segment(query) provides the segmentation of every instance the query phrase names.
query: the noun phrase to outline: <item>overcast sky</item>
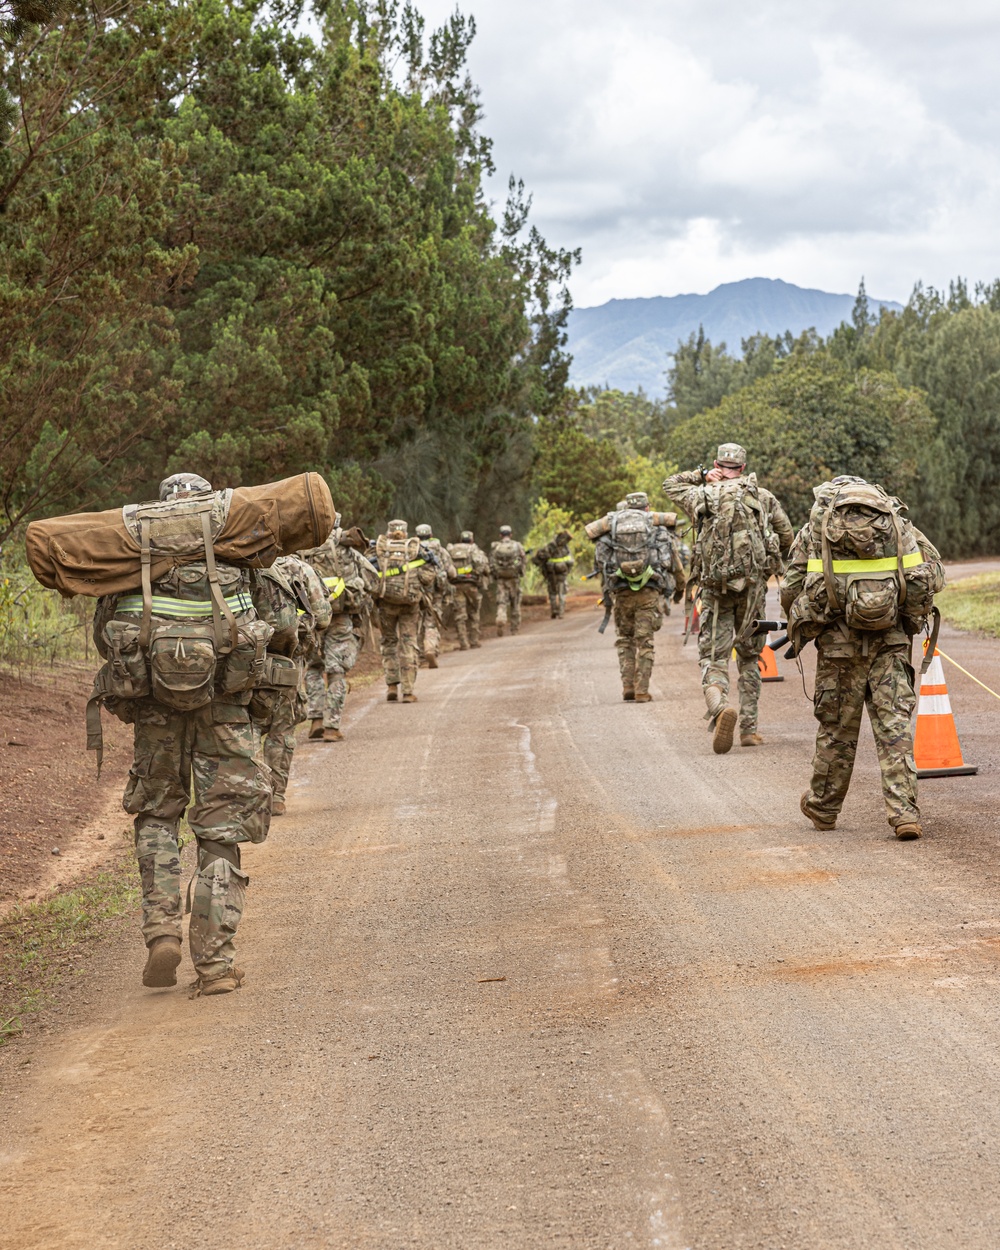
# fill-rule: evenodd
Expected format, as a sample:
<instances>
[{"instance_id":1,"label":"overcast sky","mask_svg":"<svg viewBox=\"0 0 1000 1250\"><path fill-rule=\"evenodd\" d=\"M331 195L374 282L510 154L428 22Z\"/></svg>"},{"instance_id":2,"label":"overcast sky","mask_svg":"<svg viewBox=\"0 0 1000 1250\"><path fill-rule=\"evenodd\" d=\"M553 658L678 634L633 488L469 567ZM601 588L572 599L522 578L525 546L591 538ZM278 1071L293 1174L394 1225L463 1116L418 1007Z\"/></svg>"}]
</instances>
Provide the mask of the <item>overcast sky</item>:
<instances>
[{"instance_id":1,"label":"overcast sky","mask_svg":"<svg viewBox=\"0 0 1000 1250\"><path fill-rule=\"evenodd\" d=\"M584 249L572 286L578 307L623 297L707 291L721 282L761 275L833 291L854 292L863 273L870 294L905 301L916 279L940 286L959 273L973 281L1000 277L1000 2L994 0L564 0L459 0L478 23L470 70L480 86L498 171L498 197L512 172L523 178L534 195L535 220L552 243ZM454 0L416 0L430 27L454 9Z\"/></svg>"}]
</instances>

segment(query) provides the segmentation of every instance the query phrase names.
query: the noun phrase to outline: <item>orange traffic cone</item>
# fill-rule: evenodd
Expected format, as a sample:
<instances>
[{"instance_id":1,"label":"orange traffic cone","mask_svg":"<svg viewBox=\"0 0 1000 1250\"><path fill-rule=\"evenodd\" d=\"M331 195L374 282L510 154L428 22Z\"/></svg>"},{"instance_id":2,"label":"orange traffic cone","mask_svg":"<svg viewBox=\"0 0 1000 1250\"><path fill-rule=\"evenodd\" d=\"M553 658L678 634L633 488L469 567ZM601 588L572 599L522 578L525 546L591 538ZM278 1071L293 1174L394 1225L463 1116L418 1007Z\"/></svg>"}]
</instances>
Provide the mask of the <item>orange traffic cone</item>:
<instances>
[{"instance_id":1,"label":"orange traffic cone","mask_svg":"<svg viewBox=\"0 0 1000 1250\"><path fill-rule=\"evenodd\" d=\"M692 611L692 615L690 631L691 635L698 635L700 632L700 622L702 602L700 594L693 600Z\"/></svg>"},{"instance_id":2,"label":"orange traffic cone","mask_svg":"<svg viewBox=\"0 0 1000 1250\"><path fill-rule=\"evenodd\" d=\"M914 755L918 778L965 775L975 775L978 767L964 764L939 652L935 649L929 668L921 678L914 745Z\"/></svg>"},{"instance_id":3,"label":"orange traffic cone","mask_svg":"<svg viewBox=\"0 0 1000 1250\"><path fill-rule=\"evenodd\" d=\"M780 682L784 680L783 676L779 674L775 653L769 644L765 644L758 660L758 664L762 682Z\"/></svg>"}]
</instances>

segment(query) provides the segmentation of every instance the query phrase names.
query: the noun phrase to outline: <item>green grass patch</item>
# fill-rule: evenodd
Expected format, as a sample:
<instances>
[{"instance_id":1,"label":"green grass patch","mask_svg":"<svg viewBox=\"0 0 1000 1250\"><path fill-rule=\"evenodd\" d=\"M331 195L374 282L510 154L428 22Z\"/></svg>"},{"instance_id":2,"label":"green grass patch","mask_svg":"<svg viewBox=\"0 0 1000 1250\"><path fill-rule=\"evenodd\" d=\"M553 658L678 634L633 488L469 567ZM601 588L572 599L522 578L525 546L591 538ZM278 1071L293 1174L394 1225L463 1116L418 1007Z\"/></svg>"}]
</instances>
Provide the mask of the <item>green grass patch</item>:
<instances>
[{"instance_id":1,"label":"green grass patch","mask_svg":"<svg viewBox=\"0 0 1000 1250\"><path fill-rule=\"evenodd\" d=\"M944 620L957 628L984 633L992 637L1000 637L1000 573L985 573L959 580L949 586L935 599Z\"/></svg>"},{"instance_id":2,"label":"green grass patch","mask_svg":"<svg viewBox=\"0 0 1000 1250\"><path fill-rule=\"evenodd\" d=\"M0 925L0 1047L22 1031L24 1016L39 1009L58 983L81 971L82 961L89 947L110 931L117 921L134 911L141 894L135 859L124 856L119 863L78 886L42 902L21 904Z\"/></svg>"}]
</instances>

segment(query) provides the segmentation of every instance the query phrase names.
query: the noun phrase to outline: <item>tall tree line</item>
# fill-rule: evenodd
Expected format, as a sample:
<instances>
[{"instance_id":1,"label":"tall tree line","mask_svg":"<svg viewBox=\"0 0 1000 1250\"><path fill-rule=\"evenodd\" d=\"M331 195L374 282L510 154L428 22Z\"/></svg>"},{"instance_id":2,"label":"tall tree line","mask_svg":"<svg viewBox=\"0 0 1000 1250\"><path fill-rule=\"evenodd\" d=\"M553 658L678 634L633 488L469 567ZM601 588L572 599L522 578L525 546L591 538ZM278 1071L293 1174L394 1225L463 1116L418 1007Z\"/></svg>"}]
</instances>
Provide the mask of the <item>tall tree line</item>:
<instances>
[{"instance_id":1,"label":"tall tree line","mask_svg":"<svg viewBox=\"0 0 1000 1250\"><path fill-rule=\"evenodd\" d=\"M457 12L441 30L427 32L417 10L396 0L320 0L307 16L294 0L100 0L37 16L3 52L0 102L13 101L0 144L0 536L35 514L115 503L127 494L147 494L162 474L188 467L228 486L316 468L325 474L345 515L369 523L395 510L446 527L528 517L535 422L560 404L569 367L564 345L572 253L550 247L529 222L530 198L515 181L495 221L483 185L493 168L476 89L464 67L475 24Z\"/></svg>"}]
</instances>

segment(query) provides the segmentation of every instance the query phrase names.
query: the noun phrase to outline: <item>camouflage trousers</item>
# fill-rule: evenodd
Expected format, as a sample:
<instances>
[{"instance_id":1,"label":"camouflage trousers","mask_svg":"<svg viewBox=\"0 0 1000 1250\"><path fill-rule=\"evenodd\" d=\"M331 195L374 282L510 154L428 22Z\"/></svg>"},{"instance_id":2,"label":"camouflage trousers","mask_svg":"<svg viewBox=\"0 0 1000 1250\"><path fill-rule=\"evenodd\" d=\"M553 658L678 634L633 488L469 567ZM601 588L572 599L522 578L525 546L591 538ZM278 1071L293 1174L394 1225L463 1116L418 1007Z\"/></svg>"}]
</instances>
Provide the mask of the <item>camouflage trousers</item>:
<instances>
[{"instance_id":1,"label":"camouflage trousers","mask_svg":"<svg viewBox=\"0 0 1000 1250\"><path fill-rule=\"evenodd\" d=\"M426 602L422 605L418 635L418 658L421 662L424 658L431 657L437 658L440 653L440 632L438 617L443 616L445 603L443 594L434 593L429 596L434 610Z\"/></svg>"},{"instance_id":2,"label":"camouflage trousers","mask_svg":"<svg viewBox=\"0 0 1000 1250\"><path fill-rule=\"evenodd\" d=\"M459 583L454 586L454 618L461 648L479 645L480 625L480 612L482 600L482 593L474 583Z\"/></svg>"},{"instance_id":3,"label":"camouflage trousers","mask_svg":"<svg viewBox=\"0 0 1000 1250\"><path fill-rule=\"evenodd\" d=\"M304 679L307 699L306 718L315 720L322 719L324 728L339 729L348 691L347 675L355 665L362 645L354 629L352 617L344 612L333 616L331 624L323 633L316 648L309 655Z\"/></svg>"},{"instance_id":4,"label":"camouflage trousers","mask_svg":"<svg viewBox=\"0 0 1000 1250\"><path fill-rule=\"evenodd\" d=\"M703 591L699 636L699 657L703 688L717 684L728 697L730 687L729 670L730 657L735 647L738 676L739 724L741 734L752 733L757 730L761 677L758 662L766 640L765 634L736 637L745 619L751 620L760 613L756 603L763 603L763 593L758 587L717 597Z\"/></svg>"},{"instance_id":5,"label":"camouflage trousers","mask_svg":"<svg viewBox=\"0 0 1000 1250\"><path fill-rule=\"evenodd\" d=\"M905 646L878 647L877 642L868 656L833 657L820 649L817 663L814 711L818 725L809 803L812 810L833 822L842 808L852 776L863 710L866 706L877 750L887 817L891 826L919 820L916 771L914 762L912 716L916 701L914 672Z\"/></svg>"},{"instance_id":6,"label":"camouflage trousers","mask_svg":"<svg viewBox=\"0 0 1000 1250\"><path fill-rule=\"evenodd\" d=\"M386 603L382 601L378 606L381 635L381 652L386 685L401 685L403 694L412 693L418 669L417 645L421 607L420 603L408 605Z\"/></svg>"},{"instance_id":7,"label":"camouflage trousers","mask_svg":"<svg viewBox=\"0 0 1000 1250\"><path fill-rule=\"evenodd\" d=\"M496 623L498 628L505 625L509 622L511 634L517 634L521 621L521 583L519 578L498 578L496 580Z\"/></svg>"},{"instance_id":8,"label":"camouflage trousers","mask_svg":"<svg viewBox=\"0 0 1000 1250\"><path fill-rule=\"evenodd\" d=\"M244 706L217 702L195 712L177 713L150 698L136 703L134 729L134 759L122 804L134 818L136 851L142 884L142 932L147 945L159 936L181 936L182 922L178 836L180 818L185 812L198 845L189 934L191 956L199 976L205 981L227 974L234 960L234 937L242 914L247 876L240 867L238 843L264 841L270 822L271 789L258 731Z\"/></svg>"},{"instance_id":9,"label":"camouflage trousers","mask_svg":"<svg viewBox=\"0 0 1000 1250\"><path fill-rule=\"evenodd\" d=\"M565 609L567 585L567 580L566 576L556 577L546 575L551 617L563 618L565 614Z\"/></svg>"},{"instance_id":10,"label":"camouflage trousers","mask_svg":"<svg viewBox=\"0 0 1000 1250\"><path fill-rule=\"evenodd\" d=\"M654 587L645 587L636 592L626 589L614 593L614 619L617 637L616 643L623 689L647 693L654 662L654 633L660 629L663 620L661 594Z\"/></svg>"},{"instance_id":11,"label":"camouflage trousers","mask_svg":"<svg viewBox=\"0 0 1000 1250\"><path fill-rule=\"evenodd\" d=\"M301 688L294 690L282 689L278 694L272 718L265 731L264 748L264 758L270 772L274 798L283 798L286 791L296 743L295 729L305 718L307 712Z\"/></svg>"}]
</instances>

